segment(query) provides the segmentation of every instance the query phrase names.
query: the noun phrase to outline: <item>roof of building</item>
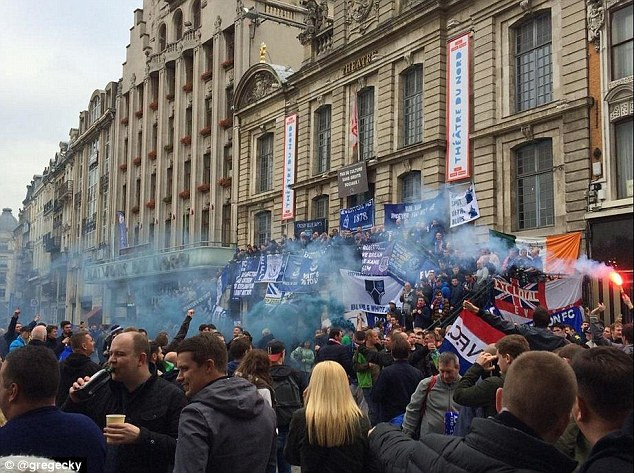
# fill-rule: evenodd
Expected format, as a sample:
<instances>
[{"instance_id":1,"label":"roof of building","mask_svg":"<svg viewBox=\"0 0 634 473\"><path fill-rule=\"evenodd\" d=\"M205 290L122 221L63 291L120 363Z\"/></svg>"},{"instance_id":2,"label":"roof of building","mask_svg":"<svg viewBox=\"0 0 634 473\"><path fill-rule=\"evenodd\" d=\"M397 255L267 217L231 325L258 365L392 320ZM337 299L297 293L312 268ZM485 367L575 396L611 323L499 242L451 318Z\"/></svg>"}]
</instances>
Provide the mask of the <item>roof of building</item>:
<instances>
[{"instance_id":1,"label":"roof of building","mask_svg":"<svg viewBox=\"0 0 634 473\"><path fill-rule=\"evenodd\" d=\"M5 232L12 232L18 226L18 222L16 218L12 215L12 209L8 208L3 208L0 217L0 231Z\"/></svg>"}]
</instances>

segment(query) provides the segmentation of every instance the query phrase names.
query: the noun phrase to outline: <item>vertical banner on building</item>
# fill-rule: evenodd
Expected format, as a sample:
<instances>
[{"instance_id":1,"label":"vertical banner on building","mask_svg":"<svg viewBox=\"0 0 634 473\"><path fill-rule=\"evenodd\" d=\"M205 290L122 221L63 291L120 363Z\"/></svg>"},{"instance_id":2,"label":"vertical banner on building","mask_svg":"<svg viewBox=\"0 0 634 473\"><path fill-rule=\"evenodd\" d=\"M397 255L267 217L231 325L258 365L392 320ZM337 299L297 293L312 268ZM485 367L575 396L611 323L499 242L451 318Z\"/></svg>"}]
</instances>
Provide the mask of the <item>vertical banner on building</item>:
<instances>
[{"instance_id":1,"label":"vertical banner on building","mask_svg":"<svg viewBox=\"0 0 634 473\"><path fill-rule=\"evenodd\" d=\"M350 135L351 155L354 162L358 161L359 157L359 140L358 117L357 92L356 87L350 87Z\"/></svg>"},{"instance_id":2,"label":"vertical banner on building","mask_svg":"<svg viewBox=\"0 0 634 473\"><path fill-rule=\"evenodd\" d=\"M294 219L295 215L295 203L293 186L295 182L296 153L297 123L297 114L289 115L285 120L285 141L284 164L283 187L282 216L282 220Z\"/></svg>"},{"instance_id":3,"label":"vertical banner on building","mask_svg":"<svg viewBox=\"0 0 634 473\"><path fill-rule=\"evenodd\" d=\"M116 211L118 234L119 246L119 250L123 249L128 248L128 244L127 231L125 217L125 212L121 211Z\"/></svg>"},{"instance_id":4,"label":"vertical banner on building","mask_svg":"<svg viewBox=\"0 0 634 473\"><path fill-rule=\"evenodd\" d=\"M449 41L447 52L447 134L446 179L448 183L470 177L469 137L470 133L470 103L469 99L470 87L470 33L466 33Z\"/></svg>"}]
</instances>

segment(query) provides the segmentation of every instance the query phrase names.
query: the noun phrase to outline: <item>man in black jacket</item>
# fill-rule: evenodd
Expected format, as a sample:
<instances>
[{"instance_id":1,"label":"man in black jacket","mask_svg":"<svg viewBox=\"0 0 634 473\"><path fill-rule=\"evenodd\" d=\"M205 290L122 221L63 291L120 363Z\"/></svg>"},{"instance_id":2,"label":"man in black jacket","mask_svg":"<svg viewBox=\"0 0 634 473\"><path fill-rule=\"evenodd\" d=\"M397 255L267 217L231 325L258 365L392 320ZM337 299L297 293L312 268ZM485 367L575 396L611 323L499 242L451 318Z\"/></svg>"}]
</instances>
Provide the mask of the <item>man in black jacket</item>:
<instances>
[{"instance_id":1,"label":"man in black jacket","mask_svg":"<svg viewBox=\"0 0 634 473\"><path fill-rule=\"evenodd\" d=\"M496 401L499 414L494 418L474 418L470 433L464 438L433 434L423 435L420 441L410 439L396 427L388 424L380 424L370 434L370 450L376 454L384 473L415 471L430 473L464 472L479 473L490 473L514 471L552 473L572 473L577 463L561 453L552 445L563 433L569 421L571 409L575 401L577 385L574 373L568 364L555 354L544 352L523 353L508 369L504 387L497 390Z\"/></svg>"},{"instance_id":2,"label":"man in black jacket","mask_svg":"<svg viewBox=\"0 0 634 473\"><path fill-rule=\"evenodd\" d=\"M328 360L338 362L344 369L350 378L354 379L356 375L352 367L352 352L350 348L342 344L341 341L343 336L341 328L331 328L329 334L329 339L326 345L320 348L315 357L315 364Z\"/></svg>"},{"instance_id":3,"label":"man in black jacket","mask_svg":"<svg viewBox=\"0 0 634 473\"><path fill-rule=\"evenodd\" d=\"M584 473L628 471L632 471L634 443L632 433L632 415L634 392L634 373L632 359L620 350L612 347L598 347L580 352L572 361L572 367L576 375L578 386L577 402L573 410L576 424L593 447L586 461L580 471ZM625 427L622 423L626 418Z\"/></svg>"},{"instance_id":4,"label":"man in black jacket","mask_svg":"<svg viewBox=\"0 0 634 473\"><path fill-rule=\"evenodd\" d=\"M0 357L5 358L8 352L9 352L9 348L12 342L19 336L22 325L18 320L21 313L20 309L16 309L13 314L6 332L3 336L3 342L0 348ZM39 320L41 316L37 315L34 319L28 326L33 329Z\"/></svg>"},{"instance_id":5,"label":"man in black jacket","mask_svg":"<svg viewBox=\"0 0 634 473\"><path fill-rule=\"evenodd\" d=\"M60 363L60 380L56 402L56 406L62 406L68 397L69 389L78 378L83 378L87 376L91 376L100 370L100 366L91 361L90 357L95 348L95 343L89 332L79 332L71 337L70 343L73 351L65 360Z\"/></svg>"},{"instance_id":6,"label":"man in black jacket","mask_svg":"<svg viewBox=\"0 0 634 473\"><path fill-rule=\"evenodd\" d=\"M528 342L531 350L551 351L569 344L565 338L558 336L550 331L548 327L550 323L550 316L545 308L540 306L536 308L533 314L533 325L521 324L515 324L489 312L478 308L470 302L465 300L463 304L464 309L468 310L480 316L486 323L508 335L517 334L524 336Z\"/></svg>"},{"instance_id":7,"label":"man in black jacket","mask_svg":"<svg viewBox=\"0 0 634 473\"><path fill-rule=\"evenodd\" d=\"M113 370L111 383L100 390L88 401L80 403L75 393L89 378L79 379L73 384L63 410L86 414L103 430L109 443L106 473L169 473L174 462L180 412L187 402L184 393L176 386L150 373L148 361L150 348L147 337L137 332L126 332L116 336L110 347L109 363ZM105 427L106 414L126 414L125 423Z\"/></svg>"}]
</instances>

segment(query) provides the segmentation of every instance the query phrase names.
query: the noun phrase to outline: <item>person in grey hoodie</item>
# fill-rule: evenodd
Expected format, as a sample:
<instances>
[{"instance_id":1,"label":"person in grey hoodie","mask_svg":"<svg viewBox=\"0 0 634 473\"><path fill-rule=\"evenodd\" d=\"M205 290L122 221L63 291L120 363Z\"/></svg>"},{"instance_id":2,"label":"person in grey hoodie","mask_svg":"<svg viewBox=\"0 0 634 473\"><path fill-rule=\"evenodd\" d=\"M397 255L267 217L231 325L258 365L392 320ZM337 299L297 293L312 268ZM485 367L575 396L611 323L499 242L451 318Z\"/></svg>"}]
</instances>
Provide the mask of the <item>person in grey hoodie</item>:
<instances>
[{"instance_id":1,"label":"person in grey hoodie","mask_svg":"<svg viewBox=\"0 0 634 473\"><path fill-rule=\"evenodd\" d=\"M407 407L403 421L402 429L405 434L413 438L417 438L427 433L452 434L445 431L445 415L449 412L458 414L461 406L454 401L454 392L458 385L460 378L459 370L460 366L458 357L453 352L443 352L439 358L439 374L422 380L415 390Z\"/></svg>"},{"instance_id":2,"label":"person in grey hoodie","mask_svg":"<svg viewBox=\"0 0 634 473\"><path fill-rule=\"evenodd\" d=\"M258 393L255 385L243 378L226 376L227 366L227 350L220 338L210 334L201 334L183 341L177 348L178 381L182 384L190 404L181 411L175 460L174 473L230 472L235 473L263 473L275 468L276 448L276 413Z\"/></svg>"}]
</instances>

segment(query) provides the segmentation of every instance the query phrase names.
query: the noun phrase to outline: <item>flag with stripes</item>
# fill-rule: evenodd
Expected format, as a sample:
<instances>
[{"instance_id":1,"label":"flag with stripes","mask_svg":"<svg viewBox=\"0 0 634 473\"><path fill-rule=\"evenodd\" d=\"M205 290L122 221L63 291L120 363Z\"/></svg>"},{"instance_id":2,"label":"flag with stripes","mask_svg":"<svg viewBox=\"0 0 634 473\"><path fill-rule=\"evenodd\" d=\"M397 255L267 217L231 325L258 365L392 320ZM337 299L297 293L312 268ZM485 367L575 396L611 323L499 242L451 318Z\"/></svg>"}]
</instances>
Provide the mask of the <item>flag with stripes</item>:
<instances>
[{"instance_id":1,"label":"flag with stripes","mask_svg":"<svg viewBox=\"0 0 634 473\"><path fill-rule=\"evenodd\" d=\"M448 351L455 353L458 357L460 362L460 373L463 374L469 369L486 346L490 344L495 343L504 336L504 333L492 327L477 315L464 309L446 334L442 345L440 348L440 353Z\"/></svg>"}]
</instances>

